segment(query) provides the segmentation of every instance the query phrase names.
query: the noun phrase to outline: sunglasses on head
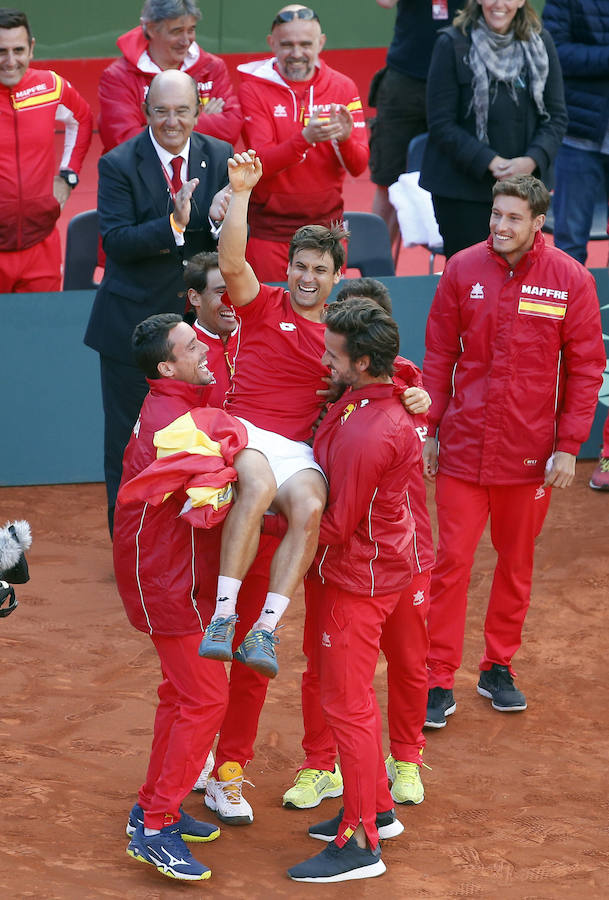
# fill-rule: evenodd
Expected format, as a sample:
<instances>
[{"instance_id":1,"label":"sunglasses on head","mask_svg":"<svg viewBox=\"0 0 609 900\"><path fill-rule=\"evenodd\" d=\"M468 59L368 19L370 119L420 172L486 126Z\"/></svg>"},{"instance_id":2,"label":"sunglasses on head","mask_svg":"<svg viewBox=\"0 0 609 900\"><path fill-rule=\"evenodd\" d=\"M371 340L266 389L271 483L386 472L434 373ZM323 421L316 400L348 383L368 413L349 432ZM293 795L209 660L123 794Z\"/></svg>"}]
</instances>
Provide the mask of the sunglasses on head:
<instances>
[{"instance_id":1,"label":"sunglasses on head","mask_svg":"<svg viewBox=\"0 0 609 900\"><path fill-rule=\"evenodd\" d=\"M292 21L295 19L308 20L314 20L319 22L319 17L312 9L305 7L295 10L287 10L279 12L274 19L271 26L271 31L275 26Z\"/></svg>"}]
</instances>

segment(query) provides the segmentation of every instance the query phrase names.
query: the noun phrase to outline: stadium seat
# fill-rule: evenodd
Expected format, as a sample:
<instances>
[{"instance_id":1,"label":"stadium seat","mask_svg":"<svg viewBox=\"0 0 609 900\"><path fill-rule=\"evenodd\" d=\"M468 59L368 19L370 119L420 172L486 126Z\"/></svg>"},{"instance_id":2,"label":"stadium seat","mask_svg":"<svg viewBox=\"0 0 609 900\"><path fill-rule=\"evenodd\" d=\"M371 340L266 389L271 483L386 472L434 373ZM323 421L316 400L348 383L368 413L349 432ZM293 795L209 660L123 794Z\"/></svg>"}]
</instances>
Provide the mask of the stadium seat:
<instances>
[{"instance_id":1,"label":"stadium seat","mask_svg":"<svg viewBox=\"0 0 609 900\"><path fill-rule=\"evenodd\" d=\"M608 210L606 198L602 197L597 200L594 207L593 216L589 238L589 241L594 241L609 240L609 234L607 233L608 215ZM554 219L552 205L551 201L542 231L550 234L554 234Z\"/></svg>"},{"instance_id":2,"label":"stadium seat","mask_svg":"<svg viewBox=\"0 0 609 900\"><path fill-rule=\"evenodd\" d=\"M363 277L394 276L395 272L388 229L383 219L376 214L364 212L344 212L344 222L351 234L348 245L347 267L358 269Z\"/></svg>"},{"instance_id":3,"label":"stadium seat","mask_svg":"<svg viewBox=\"0 0 609 900\"><path fill-rule=\"evenodd\" d=\"M428 133L422 133L413 138L408 145L407 164L406 172L420 172L425 148L427 141ZM424 245L430 254L429 274L434 274L434 266L435 256L444 253L443 242L433 246Z\"/></svg>"},{"instance_id":4,"label":"stadium seat","mask_svg":"<svg viewBox=\"0 0 609 900\"><path fill-rule=\"evenodd\" d=\"M69 223L67 230L63 290L82 290L95 289L98 285L94 280L94 275L98 262L98 217L97 210L88 210L73 217Z\"/></svg>"}]
</instances>

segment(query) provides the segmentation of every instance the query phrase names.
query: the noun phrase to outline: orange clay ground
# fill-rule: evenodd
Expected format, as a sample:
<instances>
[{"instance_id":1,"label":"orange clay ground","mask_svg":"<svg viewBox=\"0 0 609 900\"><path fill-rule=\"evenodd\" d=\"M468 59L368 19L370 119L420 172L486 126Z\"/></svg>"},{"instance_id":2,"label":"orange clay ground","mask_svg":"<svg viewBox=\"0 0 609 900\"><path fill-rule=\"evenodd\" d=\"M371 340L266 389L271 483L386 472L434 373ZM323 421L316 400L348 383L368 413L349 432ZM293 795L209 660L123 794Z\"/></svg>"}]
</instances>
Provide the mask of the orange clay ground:
<instances>
[{"instance_id":1,"label":"orange clay ground","mask_svg":"<svg viewBox=\"0 0 609 900\"><path fill-rule=\"evenodd\" d=\"M427 734L424 804L397 809L406 832L382 846L388 874L352 885L298 885L287 880L285 869L323 848L305 834L309 824L334 815L341 801L328 799L315 811L282 810L281 798L300 759L299 679L303 664L301 652L302 603L294 603L281 633L279 677L271 685L261 720L255 758L246 773L256 788L245 787L256 816L252 827L224 827L216 843L194 846L194 854L213 869L211 881L182 885L127 857L124 825L146 766L159 670L151 641L128 626L114 583L102 484L0 489L0 522L25 516L32 523L33 545L29 555L31 582L16 589L20 606L9 618L1 619L0 793L3 815L0 849L0 897L45 899L202 897L253 900L260 898L433 898L478 897L487 900L573 900L609 897L608 701L609 497L586 487L594 463L582 463L570 491L556 492L539 546L532 602L516 667L530 706L524 714L499 714L475 692L482 622L494 561L485 535L474 568L464 664L456 680L457 711L444 730ZM190 814L215 817L202 809L200 795L192 794L184 803ZM378 692L382 707L386 700L384 660L378 664Z\"/></svg>"}]
</instances>

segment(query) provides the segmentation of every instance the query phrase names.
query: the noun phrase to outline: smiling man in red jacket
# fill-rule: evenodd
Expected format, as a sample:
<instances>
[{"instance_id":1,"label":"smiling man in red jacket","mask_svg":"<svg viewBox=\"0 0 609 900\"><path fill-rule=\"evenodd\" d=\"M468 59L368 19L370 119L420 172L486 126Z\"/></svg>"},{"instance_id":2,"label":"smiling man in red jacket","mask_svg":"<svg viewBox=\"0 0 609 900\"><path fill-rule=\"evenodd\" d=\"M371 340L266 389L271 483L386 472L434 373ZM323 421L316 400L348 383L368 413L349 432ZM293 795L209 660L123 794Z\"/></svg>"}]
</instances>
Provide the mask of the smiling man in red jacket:
<instances>
[{"instance_id":1,"label":"smiling man in red jacket","mask_svg":"<svg viewBox=\"0 0 609 900\"><path fill-rule=\"evenodd\" d=\"M268 41L274 57L238 66L242 80L239 96L244 117L243 135L247 147L255 147L263 165L264 175L253 194L249 214L250 234L246 256L261 282L285 281L290 239L298 227L311 224L329 225L343 217L342 187L346 173L357 176L366 169L369 153L362 104L352 79L326 65L319 57L326 41L317 15L307 6L292 4L281 9L273 20Z\"/></svg>"},{"instance_id":2,"label":"smiling man in red jacket","mask_svg":"<svg viewBox=\"0 0 609 900\"><path fill-rule=\"evenodd\" d=\"M201 113L194 131L234 144L238 139L242 123L241 110L225 63L221 58L202 49L196 41L196 26L202 15L193 0L145 0L139 25L119 37L117 43L122 55L102 73L98 90L100 108L99 127L104 153L141 132L147 123L143 107L153 77L160 72L172 68L186 72L197 84L201 108Z\"/></svg>"},{"instance_id":3,"label":"smiling man in red jacket","mask_svg":"<svg viewBox=\"0 0 609 900\"><path fill-rule=\"evenodd\" d=\"M453 690L455 672L461 663L469 579L474 553L490 513L491 538L498 555L485 623L485 650L481 659L478 692L491 700L494 709L505 712L526 710L526 696L514 686L511 662L521 643L521 633L530 599L535 539L541 530L550 499L550 487L567 488L574 480L576 456L592 425L605 359L598 300L592 274L568 255L545 243L541 232L550 197L543 183L530 175L510 176L494 185L489 239L451 257L440 281L428 318L423 378L432 399L424 458L425 477L435 481L439 534L437 562L432 577L428 624L430 636L427 727L442 728L456 707Z\"/></svg>"},{"instance_id":4,"label":"smiling man in red jacket","mask_svg":"<svg viewBox=\"0 0 609 900\"><path fill-rule=\"evenodd\" d=\"M383 757L381 719L373 685L383 625L396 607L412 576L412 547L415 525L407 503L408 484L420 465L421 440L412 417L404 409L398 397L402 389L392 382L393 364L399 349L399 331L393 319L372 300L357 299L331 305L326 312L324 364L329 367L332 383L350 386L319 425L314 442L315 455L329 479L328 503L321 520L315 579L307 579L306 589L320 612L317 639L322 707L327 722L333 731L340 755L344 785L344 807L335 818L308 829L311 836L329 843L321 853L287 871L293 880L322 883L375 877L386 871L380 855L379 832L385 837L397 836L404 829L395 815Z\"/></svg>"},{"instance_id":5,"label":"smiling man in red jacket","mask_svg":"<svg viewBox=\"0 0 609 900\"><path fill-rule=\"evenodd\" d=\"M180 804L193 787L223 719L228 698L227 677L222 663L198 658L197 650L210 609L206 609L202 596L199 568L208 536L205 529L192 527L180 514L186 495L178 490L157 507L147 502L117 502L113 547L116 582L129 620L136 629L149 634L159 657L162 672L148 770L128 819L127 834L132 838L126 852L136 860L152 864L164 875L182 880L206 880L212 872L194 858L184 842L205 842L216 839L219 828L191 818ZM177 313L152 315L137 326L132 337L135 359L147 376L149 389L123 458L123 486L157 459L156 434L192 409L205 405L213 377L206 365L207 348Z\"/></svg>"},{"instance_id":6,"label":"smiling man in red jacket","mask_svg":"<svg viewBox=\"0 0 609 900\"><path fill-rule=\"evenodd\" d=\"M69 82L52 71L30 68L35 44L26 14L15 9L0 9L0 120L2 124L2 139L0 143L0 293L59 291L61 283L61 255L60 238L55 224L71 191L78 183L78 174L91 141L92 115L89 106ZM54 145L56 122L65 123L64 145L58 169L56 165Z\"/></svg>"}]
</instances>

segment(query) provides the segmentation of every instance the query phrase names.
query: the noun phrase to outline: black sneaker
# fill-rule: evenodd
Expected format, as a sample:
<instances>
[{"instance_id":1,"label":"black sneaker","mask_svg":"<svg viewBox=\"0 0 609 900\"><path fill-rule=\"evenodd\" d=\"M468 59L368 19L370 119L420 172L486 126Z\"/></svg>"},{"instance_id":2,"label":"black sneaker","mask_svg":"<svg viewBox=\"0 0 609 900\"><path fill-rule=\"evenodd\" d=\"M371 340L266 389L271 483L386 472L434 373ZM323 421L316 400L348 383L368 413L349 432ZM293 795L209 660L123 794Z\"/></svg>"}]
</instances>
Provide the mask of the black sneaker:
<instances>
[{"instance_id":1,"label":"black sneaker","mask_svg":"<svg viewBox=\"0 0 609 900\"><path fill-rule=\"evenodd\" d=\"M524 694L515 687L512 674L507 666L492 664L491 670L481 670L477 689L478 693L492 700L492 707L496 710L504 712L521 711L526 710L527 704Z\"/></svg>"},{"instance_id":2,"label":"black sneaker","mask_svg":"<svg viewBox=\"0 0 609 900\"><path fill-rule=\"evenodd\" d=\"M379 838L386 839L398 836L404 831L404 827L396 816L394 808L389 811L378 813L376 817L376 826L379 834ZM313 838L328 842L335 840L343 815L343 807L341 807L338 813L333 819L327 820L310 827L308 831L309 836Z\"/></svg>"},{"instance_id":3,"label":"black sneaker","mask_svg":"<svg viewBox=\"0 0 609 900\"><path fill-rule=\"evenodd\" d=\"M452 689L447 689L440 687L434 687L428 691L428 702L425 722L423 727L434 728L442 728L446 726L446 716L451 715L456 711L456 705Z\"/></svg>"},{"instance_id":4,"label":"black sneaker","mask_svg":"<svg viewBox=\"0 0 609 900\"><path fill-rule=\"evenodd\" d=\"M359 848L353 836L340 848L333 842L328 844L321 853L289 869L287 873L290 878L296 881L307 882L328 883L375 877L383 874L387 870L381 858L380 843L374 851L368 848Z\"/></svg>"}]
</instances>

